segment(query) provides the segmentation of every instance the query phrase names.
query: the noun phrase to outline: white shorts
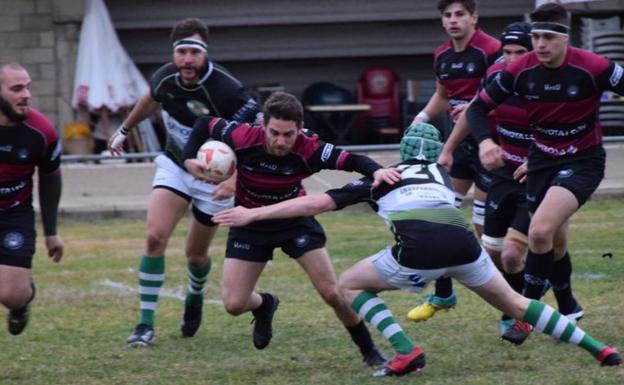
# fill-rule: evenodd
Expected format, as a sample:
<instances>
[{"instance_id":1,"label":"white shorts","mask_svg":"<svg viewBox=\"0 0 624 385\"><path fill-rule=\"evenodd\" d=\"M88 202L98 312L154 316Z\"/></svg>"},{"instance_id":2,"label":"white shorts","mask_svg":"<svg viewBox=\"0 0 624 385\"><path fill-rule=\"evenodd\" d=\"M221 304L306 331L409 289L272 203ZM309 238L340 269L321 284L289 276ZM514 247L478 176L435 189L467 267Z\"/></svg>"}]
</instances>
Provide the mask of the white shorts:
<instances>
[{"instance_id":1,"label":"white shorts","mask_svg":"<svg viewBox=\"0 0 624 385\"><path fill-rule=\"evenodd\" d=\"M217 186L197 180L165 155L161 154L155 158L156 171L153 182L152 188L163 187L173 191L179 195L187 199L198 209L202 212L209 215L213 215L225 209L233 207L234 198L219 200L213 199L213 192Z\"/></svg>"},{"instance_id":2,"label":"white shorts","mask_svg":"<svg viewBox=\"0 0 624 385\"><path fill-rule=\"evenodd\" d=\"M421 292L429 282L433 281L442 276L450 277L469 287L478 287L488 282L492 277L496 268L490 257L482 247L480 257L476 261L466 264L437 269L414 269L402 266L397 261L391 254L391 246L374 255L372 261L374 267L379 276L387 283L392 286L407 292Z\"/></svg>"}]
</instances>

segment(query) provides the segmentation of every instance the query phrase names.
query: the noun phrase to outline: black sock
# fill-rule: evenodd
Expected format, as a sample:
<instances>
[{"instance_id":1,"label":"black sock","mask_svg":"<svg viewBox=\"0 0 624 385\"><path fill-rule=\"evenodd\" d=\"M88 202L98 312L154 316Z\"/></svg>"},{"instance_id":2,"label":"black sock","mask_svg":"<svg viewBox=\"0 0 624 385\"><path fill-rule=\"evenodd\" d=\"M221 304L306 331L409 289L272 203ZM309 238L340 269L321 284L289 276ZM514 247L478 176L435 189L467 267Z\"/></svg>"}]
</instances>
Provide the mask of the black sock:
<instances>
[{"instance_id":1,"label":"black sock","mask_svg":"<svg viewBox=\"0 0 624 385\"><path fill-rule=\"evenodd\" d=\"M559 311L563 314L568 314L573 313L577 306L577 302L572 293L571 280L572 266L569 254L567 251L563 258L558 261L554 262L551 274L549 278L551 283L554 295L558 304Z\"/></svg>"},{"instance_id":2,"label":"black sock","mask_svg":"<svg viewBox=\"0 0 624 385\"><path fill-rule=\"evenodd\" d=\"M259 293L259 294L262 298L262 302L260 306L256 309L252 310L253 315L254 314L260 314L264 312L268 312L269 310L273 308L273 304L274 298L268 293Z\"/></svg>"},{"instance_id":3,"label":"black sock","mask_svg":"<svg viewBox=\"0 0 624 385\"><path fill-rule=\"evenodd\" d=\"M512 289L518 293L522 294L524 287L525 282L524 279L524 271L520 271L522 272L515 273L511 273L503 272L503 276L512 288Z\"/></svg>"},{"instance_id":4,"label":"black sock","mask_svg":"<svg viewBox=\"0 0 624 385\"><path fill-rule=\"evenodd\" d=\"M551 250L543 254L538 254L529 250L526 260L525 274L524 275L525 281L524 296L531 299L536 299L538 300L542 297L546 281L549 277L552 270L554 255L554 250Z\"/></svg>"},{"instance_id":5,"label":"black sock","mask_svg":"<svg viewBox=\"0 0 624 385\"><path fill-rule=\"evenodd\" d=\"M350 335L352 340L359 348L362 354L366 353L375 347L374 343L368 329L365 324L363 319L359 323L354 326L345 326Z\"/></svg>"},{"instance_id":6,"label":"black sock","mask_svg":"<svg viewBox=\"0 0 624 385\"><path fill-rule=\"evenodd\" d=\"M435 288L434 295L441 298L447 298L451 296L453 288L452 283L452 279L448 277L439 277L435 282Z\"/></svg>"}]
</instances>

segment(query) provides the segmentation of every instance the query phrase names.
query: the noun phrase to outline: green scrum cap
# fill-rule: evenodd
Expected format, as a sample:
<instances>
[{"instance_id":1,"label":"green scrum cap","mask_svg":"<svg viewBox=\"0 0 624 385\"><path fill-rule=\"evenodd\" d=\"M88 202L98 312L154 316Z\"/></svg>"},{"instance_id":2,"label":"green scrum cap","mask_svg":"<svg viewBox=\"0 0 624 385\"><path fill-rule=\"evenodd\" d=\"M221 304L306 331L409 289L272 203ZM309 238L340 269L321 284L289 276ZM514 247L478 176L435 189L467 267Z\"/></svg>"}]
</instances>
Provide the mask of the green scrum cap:
<instances>
[{"instance_id":1,"label":"green scrum cap","mask_svg":"<svg viewBox=\"0 0 624 385\"><path fill-rule=\"evenodd\" d=\"M421 160L431 162L436 162L443 146L438 129L432 125L425 123L417 123L409 126L402 137L400 144L400 153L401 161L405 161L411 159Z\"/></svg>"}]
</instances>

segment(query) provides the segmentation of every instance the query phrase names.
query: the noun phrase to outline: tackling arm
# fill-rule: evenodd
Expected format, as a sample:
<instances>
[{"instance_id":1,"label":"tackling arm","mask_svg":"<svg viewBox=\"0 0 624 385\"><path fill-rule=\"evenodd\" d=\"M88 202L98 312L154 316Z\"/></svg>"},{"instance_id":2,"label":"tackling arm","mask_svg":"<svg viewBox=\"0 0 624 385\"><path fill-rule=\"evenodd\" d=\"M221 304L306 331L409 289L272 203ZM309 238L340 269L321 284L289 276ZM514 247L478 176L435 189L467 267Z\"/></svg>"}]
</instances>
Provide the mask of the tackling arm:
<instances>
[{"instance_id":1,"label":"tackling arm","mask_svg":"<svg viewBox=\"0 0 624 385\"><path fill-rule=\"evenodd\" d=\"M243 226L255 221L273 219L280 219L307 216L312 216L324 212L334 210L337 206L333 199L327 193L323 194L304 196L284 201L276 204L249 209L241 206L226 210L220 212L213 217L213 222L226 226Z\"/></svg>"}]
</instances>

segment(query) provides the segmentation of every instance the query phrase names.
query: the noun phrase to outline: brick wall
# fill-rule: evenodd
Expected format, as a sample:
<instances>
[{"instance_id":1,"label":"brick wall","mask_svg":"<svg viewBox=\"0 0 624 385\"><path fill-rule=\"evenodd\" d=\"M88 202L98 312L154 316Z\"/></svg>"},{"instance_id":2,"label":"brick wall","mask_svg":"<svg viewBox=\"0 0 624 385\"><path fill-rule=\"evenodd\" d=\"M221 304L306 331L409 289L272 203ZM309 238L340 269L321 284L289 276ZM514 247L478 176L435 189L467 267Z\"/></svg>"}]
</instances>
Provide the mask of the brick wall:
<instances>
[{"instance_id":1,"label":"brick wall","mask_svg":"<svg viewBox=\"0 0 624 385\"><path fill-rule=\"evenodd\" d=\"M70 103L80 26L84 9L84 0L0 0L0 60L17 62L25 66L31 75L33 92L32 105L41 111L61 130L64 124L72 119L73 115Z\"/></svg>"}]
</instances>

